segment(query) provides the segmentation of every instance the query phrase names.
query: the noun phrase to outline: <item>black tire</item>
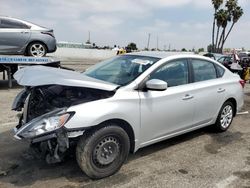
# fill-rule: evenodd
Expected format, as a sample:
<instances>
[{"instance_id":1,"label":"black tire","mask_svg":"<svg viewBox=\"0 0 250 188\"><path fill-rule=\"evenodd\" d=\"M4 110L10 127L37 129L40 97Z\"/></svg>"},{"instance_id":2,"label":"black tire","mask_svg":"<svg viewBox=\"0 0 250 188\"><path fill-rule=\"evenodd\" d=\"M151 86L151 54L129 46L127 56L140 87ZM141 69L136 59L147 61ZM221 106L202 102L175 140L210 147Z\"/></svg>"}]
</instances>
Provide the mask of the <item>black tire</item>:
<instances>
[{"instance_id":1,"label":"black tire","mask_svg":"<svg viewBox=\"0 0 250 188\"><path fill-rule=\"evenodd\" d=\"M41 57L45 56L47 52L47 48L46 47L43 43L39 42L32 42L32 43L28 45L27 50L27 55L30 56L37 57Z\"/></svg>"},{"instance_id":2,"label":"black tire","mask_svg":"<svg viewBox=\"0 0 250 188\"><path fill-rule=\"evenodd\" d=\"M227 101L222 105L222 106L219 112L215 125L216 131L221 132L223 132L227 130L230 126L233 120L234 116L234 112L235 108L233 104L231 103L233 102ZM225 116L225 115L226 111L228 115ZM224 115L224 119L223 117Z\"/></svg>"},{"instance_id":3,"label":"black tire","mask_svg":"<svg viewBox=\"0 0 250 188\"><path fill-rule=\"evenodd\" d=\"M91 133L87 136L81 137L77 145L76 152L76 157L78 164L83 171L88 176L93 179L100 179L112 175L118 171L121 167L127 158L128 154L129 154L130 144L129 138L126 132L120 127L111 125L113 126L107 126L100 129Z\"/></svg>"}]
</instances>

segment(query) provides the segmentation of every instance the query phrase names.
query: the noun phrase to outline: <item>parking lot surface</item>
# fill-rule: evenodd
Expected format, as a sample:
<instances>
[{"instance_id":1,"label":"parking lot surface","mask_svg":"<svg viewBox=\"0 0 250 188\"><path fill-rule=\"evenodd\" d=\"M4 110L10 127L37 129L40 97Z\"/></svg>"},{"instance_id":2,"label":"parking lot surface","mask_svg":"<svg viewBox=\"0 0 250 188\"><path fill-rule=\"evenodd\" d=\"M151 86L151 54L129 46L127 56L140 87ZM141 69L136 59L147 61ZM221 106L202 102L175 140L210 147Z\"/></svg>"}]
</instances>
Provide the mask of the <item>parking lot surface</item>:
<instances>
[{"instance_id":1,"label":"parking lot surface","mask_svg":"<svg viewBox=\"0 0 250 188\"><path fill-rule=\"evenodd\" d=\"M22 88L16 85L11 89L7 89L7 82L0 80L0 184L0 188L21 187L37 187L41 188L46 187L74 188L82 187L86 188L103 187L144 187L213 187L250 187L250 114L237 115L228 131L223 133L214 133L211 129L207 128L202 129L141 149L135 154L130 154L127 162L118 173L110 177L96 181L89 179L79 168L73 155L74 153L63 163L52 165L48 165L43 161L35 158L29 148L29 144L25 142L21 142L14 139L12 129L17 121L16 112L11 112L11 104L15 96ZM65 66L81 71L97 61L92 60L84 60L71 63L64 63ZM247 84L245 90L245 103L243 111L250 111L250 84Z\"/></svg>"}]
</instances>

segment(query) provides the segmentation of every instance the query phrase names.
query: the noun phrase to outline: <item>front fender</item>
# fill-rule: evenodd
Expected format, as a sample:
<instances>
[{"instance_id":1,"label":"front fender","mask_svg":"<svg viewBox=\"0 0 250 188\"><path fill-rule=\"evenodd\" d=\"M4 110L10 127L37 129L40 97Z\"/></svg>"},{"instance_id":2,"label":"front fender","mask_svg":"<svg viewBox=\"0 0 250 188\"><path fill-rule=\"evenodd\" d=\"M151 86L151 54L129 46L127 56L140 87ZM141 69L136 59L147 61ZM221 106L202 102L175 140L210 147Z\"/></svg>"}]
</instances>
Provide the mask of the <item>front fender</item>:
<instances>
[{"instance_id":1,"label":"front fender","mask_svg":"<svg viewBox=\"0 0 250 188\"><path fill-rule=\"evenodd\" d=\"M76 113L66 125L65 123L65 127L69 129L72 128L82 128L97 125L105 121L112 119L121 119L127 121L131 126L134 125L139 126L140 124L140 117L139 100L136 102L121 101L103 100L97 100L99 101L95 101L82 104L70 107L67 111L72 111Z\"/></svg>"}]
</instances>

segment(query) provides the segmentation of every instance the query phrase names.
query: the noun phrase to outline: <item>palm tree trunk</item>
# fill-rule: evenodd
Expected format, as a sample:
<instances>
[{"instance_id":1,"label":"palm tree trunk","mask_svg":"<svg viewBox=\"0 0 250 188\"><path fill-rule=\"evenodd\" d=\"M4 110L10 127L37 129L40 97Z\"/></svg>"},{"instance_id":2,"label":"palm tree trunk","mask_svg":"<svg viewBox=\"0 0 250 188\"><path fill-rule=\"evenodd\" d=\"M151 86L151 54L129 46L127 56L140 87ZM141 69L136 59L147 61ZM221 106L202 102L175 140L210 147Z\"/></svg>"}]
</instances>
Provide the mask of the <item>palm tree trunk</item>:
<instances>
[{"instance_id":1,"label":"palm tree trunk","mask_svg":"<svg viewBox=\"0 0 250 188\"><path fill-rule=\"evenodd\" d=\"M225 32L225 28L224 27L221 33L220 40L219 38L219 43L217 45L217 49L220 49L220 47L222 43L222 42L224 39Z\"/></svg>"},{"instance_id":2,"label":"palm tree trunk","mask_svg":"<svg viewBox=\"0 0 250 188\"><path fill-rule=\"evenodd\" d=\"M224 45L224 44L228 37L231 31L235 24L235 22L233 22L226 36L222 42L222 49Z\"/></svg>"},{"instance_id":3,"label":"palm tree trunk","mask_svg":"<svg viewBox=\"0 0 250 188\"><path fill-rule=\"evenodd\" d=\"M226 28L224 28L222 34L221 40L218 45L219 51L221 54L223 51L223 46L224 46L223 42L225 38L225 32Z\"/></svg>"},{"instance_id":4,"label":"palm tree trunk","mask_svg":"<svg viewBox=\"0 0 250 188\"><path fill-rule=\"evenodd\" d=\"M218 39L220 28L220 26L218 26L217 29L216 39L215 48L214 52L217 52L217 49Z\"/></svg>"},{"instance_id":5,"label":"palm tree trunk","mask_svg":"<svg viewBox=\"0 0 250 188\"><path fill-rule=\"evenodd\" d=\"M214 17L213 23L212 34L212 51L213 53L215 51L214 44L215 46L214 41L215 25L215 15Z\"/></svg>"}]
</instances>

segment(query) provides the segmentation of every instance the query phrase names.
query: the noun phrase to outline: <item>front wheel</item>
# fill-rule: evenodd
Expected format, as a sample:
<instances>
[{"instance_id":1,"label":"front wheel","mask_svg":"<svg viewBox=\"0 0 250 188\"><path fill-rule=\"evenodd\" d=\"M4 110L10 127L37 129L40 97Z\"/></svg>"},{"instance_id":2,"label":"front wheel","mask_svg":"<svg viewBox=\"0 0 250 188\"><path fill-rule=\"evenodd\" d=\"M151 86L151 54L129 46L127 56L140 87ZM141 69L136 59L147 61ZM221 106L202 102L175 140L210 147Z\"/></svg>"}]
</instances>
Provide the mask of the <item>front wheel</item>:
<instances>
[{"instance_id":1,"label":"front wheel","mask_svg":"<svg viewBox=\"0 0 250 188\"><path fill-rule=\"evenodd\" d=\"M46 55L47 51L46 46L43 44L39 42L33 42L35 43L31 43L27 48L27 53L29 56L38 57L42 57Z\"/></svg>"},{"instance_id":2,"label":"front wheel","mask_svg":"<svg viewBox=\"0 0 250 188\"><path fill-rule=\"evenodd\" d=\"M82 137L79 141L76 150L76 155L77 161L80 167L90 178L94 179L98 179L106 177L111 175L117 172L120 168L126 159L128 155L130 146L129 138L127 134L121 127L115 126L107 126L98 130L93 132L93 133L86 137Z\"/></svg>"},{"instance_id":3,"label":"front wheel","mask_svg":"<svg viewBox=\"0 0 250 188\"><path fill-rule=\"evenodd\" d=\"M222 132L227 130L230 126L233 120L234 114L234 106L230 101L226 101L228 102L225 102L221 108L219 113L215 124L217 131Z\"/></svg>"}]
</instances>

